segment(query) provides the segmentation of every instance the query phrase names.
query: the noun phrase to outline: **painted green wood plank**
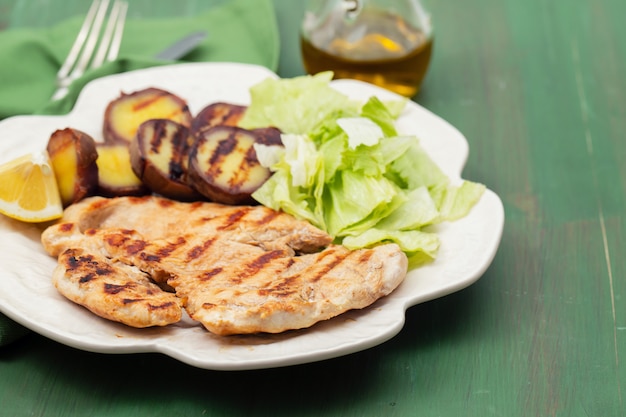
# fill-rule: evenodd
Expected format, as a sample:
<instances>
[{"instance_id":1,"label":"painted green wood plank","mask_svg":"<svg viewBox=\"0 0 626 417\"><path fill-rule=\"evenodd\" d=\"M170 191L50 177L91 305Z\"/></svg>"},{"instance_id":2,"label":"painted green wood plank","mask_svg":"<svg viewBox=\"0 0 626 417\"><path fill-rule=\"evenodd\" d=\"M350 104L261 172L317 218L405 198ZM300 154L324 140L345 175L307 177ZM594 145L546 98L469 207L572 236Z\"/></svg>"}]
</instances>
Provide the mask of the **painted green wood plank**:
<instances>
[{"instance_id":1,"label":"painted green wood plank","mask_svg":"<svg viewBox=\"0 0 626 417\"><path fill-rule=\"evenodd\" d=\"M622 391L626 388L626 262L622 259L626 246L626 84L626 36L623 27L626 5L623 1L471 0L464 2L429 2L436 28L434 61L417 101L454 124L467 136L471 148L465 176L485 183L502 197L508 218L501 247L493 265L475 285L456 294L409 309L405 327L395 339L367 351L330 361L281 369L231 373L197 370L160 355L101 355L76 351L34 335L0 351L0 403L9 415L189 416L368 416L619 416L626 413ZM281 70L288 76L298 75L301 67L293 35L299 25L288 17L302 8L287 0L275 1L287 52L281 57Z\"/></svg>"},{"instance_id":2,"label":"painted green wood plank","mask_svg":"<svg viewBox=\"0 0 626 417\"><path fill-rule=\"evenodd\" d=\"M491 9L478 39L471 37L479 46L462 55L471 62L462 68L467 74L458 73L458 79L472 78L478 82L458 91L465 100L462 106L450 100L441 103L438 93L425 89L442 114L451 113L469 126L463 130L474 147L466 173L477 172L505 198L508 224L498 264L506 265L515 271L507 281L489 283L504 292L517 294L510 311L520 318L509 317L508 324L518 324L520 344L508 346L521 357L523 350L527 350L527 369L505 370L506 363L493 363L500 374L526 375L530 384L521 390L518 402L509 402L509 407L522 404L520 415L584 415L585 408L607 415L619 415L621 404L617 385L625 381L615 376L615 348L612 342L613 328L603 243L599 225L597 195L607 193L607 187L599 188L588 172L594 164L607 172L603 181L616 181L616 166L623 166L623 153L607 151L601 155L601 163L591 157L586 147L577 82L580 76L573 72L571 47L556 51L554 45L569 45L558 29L549 24L539 25L538 32L528 31L533 6L548 6L546 2L508 2L510 9L504 16ZM474 102L486 103L493 125L485 125L486 121L466 118L462 113L475 110ZM490 21L504 19L512 33L502 33L497 41L486 41L484 33L497 31ZM609 192L614 208L624 213L623 186ZM498 79L506 95L498 96L494 87L499 75L512 61L514 69ZM493 62L490 48L509 48L509 52ZM564 295L569 287L580 292L575 303ZM562 12L584 17L586 10L571 8ZM601 111L604 100L601 92L593 106ZM495 78L491 82L485 81L480 89L481 72ZM593 120L590 129L603 130L603 122ZM588 375L603 376L592 383L587 382ZM505 305L495 302L494 310L505 311ZM485 66L473 61L472 53L479 56ZM585 284L599 286L595 292L588 291ZM515 239L509 251L505 246L508 239ZM468 24L456 30L470 32ZM590 321L592 316L601 323L600 327ZM624 146L615 140L608 146ZM516 23L524 29L515 34ZM506 346L501 345L494 348L494 354ZM526 10L526 19L518 14ZM469 47L466 39L461 47ZM545 10L537 16L551 13ZM490 172L501 174L494 178ZM483 278L478 287L487 282Z\"/></svg>"}]
</instances>

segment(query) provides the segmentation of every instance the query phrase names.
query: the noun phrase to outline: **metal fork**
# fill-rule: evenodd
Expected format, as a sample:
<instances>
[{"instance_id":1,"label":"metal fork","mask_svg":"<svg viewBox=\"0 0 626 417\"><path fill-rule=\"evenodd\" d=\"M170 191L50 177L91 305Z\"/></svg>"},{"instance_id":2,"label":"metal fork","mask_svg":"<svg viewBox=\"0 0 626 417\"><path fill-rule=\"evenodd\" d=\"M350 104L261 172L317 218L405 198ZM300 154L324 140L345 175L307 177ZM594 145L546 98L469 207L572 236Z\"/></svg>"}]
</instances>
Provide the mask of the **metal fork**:
<instances>
[{"instance_id":1,"label":"metal fork","mask_svg":"<svg viewBox=\"0 0 626 417\"><path fill-rule=\"evenodd\" d=\"M66 59L57 74L57 89L52 97L53 101L67 96L69 85L89 68L97 68L105 62L114 60L117 56L122 38L128 2L121 0L115 0L111 8L106 26L102 32L102 28L109 8L110 0L94 0Z\"/></svg>"}]
</instances>

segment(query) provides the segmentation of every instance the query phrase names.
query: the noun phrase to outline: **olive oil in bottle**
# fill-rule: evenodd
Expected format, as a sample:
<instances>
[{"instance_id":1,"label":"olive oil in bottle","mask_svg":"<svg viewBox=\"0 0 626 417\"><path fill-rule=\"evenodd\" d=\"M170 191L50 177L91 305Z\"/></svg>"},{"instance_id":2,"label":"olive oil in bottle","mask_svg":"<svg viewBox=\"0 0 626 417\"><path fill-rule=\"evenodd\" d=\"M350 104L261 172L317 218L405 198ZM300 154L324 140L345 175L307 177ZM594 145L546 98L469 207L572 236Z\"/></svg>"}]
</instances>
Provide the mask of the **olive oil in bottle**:
<instances>
[{"instance_id":1,"label":"olive oil in bottle","mask_svg":"<svg viewBox=\"0 0 626 417\"><path fill-rule=\"evenodd\" d=\"M365 81L385 88L407 97L413 97L418 91L430 63L433 42L430 29L417 28L399 15L388 11L374 8L365 8L358 13L358 17L343 14L346 10L338 9L329 13L325 18L316 20L311 16L305 19L300 41L301 51L305 70L310 74L331 70L336 78L350 78Z\"/></svg>"}]
</instances>

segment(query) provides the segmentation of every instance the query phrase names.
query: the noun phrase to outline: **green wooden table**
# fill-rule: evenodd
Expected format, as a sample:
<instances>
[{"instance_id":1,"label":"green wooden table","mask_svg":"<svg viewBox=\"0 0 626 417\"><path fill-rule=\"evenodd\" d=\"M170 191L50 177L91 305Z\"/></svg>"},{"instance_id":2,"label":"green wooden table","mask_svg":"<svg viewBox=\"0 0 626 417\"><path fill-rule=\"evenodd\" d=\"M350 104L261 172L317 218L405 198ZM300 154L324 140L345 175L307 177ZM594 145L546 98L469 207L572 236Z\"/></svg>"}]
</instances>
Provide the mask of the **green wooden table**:
<instances>
[{"instance_id":1,"label":"green wooden table","mask_svg":"<svg viewBox=\"0 0 626 417\"><path fill-rule=\"evenodd\" d=\"M507 217L502 243L494 262L479 281L463 291L408 309L405 327L393 340L363 352L322 362L284 368L253 371L221 372L193 368L160 354L104 355L72 349L34 334L0 350L0 416L325 416L626 416L626 261L626 120L626 3L620 0L471 0L460 2L427 1L436 29L433 61L422 91L414 100L454 124L470 142L470 156L463 176L486 184L503 199ZM303 6L291 0L275 0L282 44L279 74L288 77L303 74L296 37Z\"/></svg>"}]
</instances>

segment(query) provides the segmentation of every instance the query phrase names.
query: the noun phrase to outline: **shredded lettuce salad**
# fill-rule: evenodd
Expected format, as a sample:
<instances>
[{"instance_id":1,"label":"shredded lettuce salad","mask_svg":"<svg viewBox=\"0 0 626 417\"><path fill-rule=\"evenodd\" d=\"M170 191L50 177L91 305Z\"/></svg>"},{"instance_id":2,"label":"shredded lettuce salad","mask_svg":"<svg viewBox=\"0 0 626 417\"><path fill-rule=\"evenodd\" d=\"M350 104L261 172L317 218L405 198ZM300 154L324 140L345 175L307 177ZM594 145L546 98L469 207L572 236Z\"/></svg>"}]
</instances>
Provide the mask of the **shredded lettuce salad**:
<instances>
[{"instance_id":1,"label":"shredded lettuce salad","mask_svg":"<svg viewBox=\"0 0 626 417\"><path fill-rule=\"evenodd\" d=\"M331 87L332 72L326 72L311 76L305 76L288 79L268 79L250 88L251 103L239 125L246 128L274 126L282 131L283 147L255 144L257 156L262 165L269 168L274 174L252 196L264 206L289 213L326 231L338 242L351 249L368 247L387 242L396 242L410 259L412 267L434 258L440 245L438 234L428 230L428 226L464 217L480 198L485 188L482 184L467 181L455 186L421 147L417 137L398 135L394 123L407 102L403 101L384 102L373 96L363 103L353 100Z\"/></svg>"}]
</instances>

